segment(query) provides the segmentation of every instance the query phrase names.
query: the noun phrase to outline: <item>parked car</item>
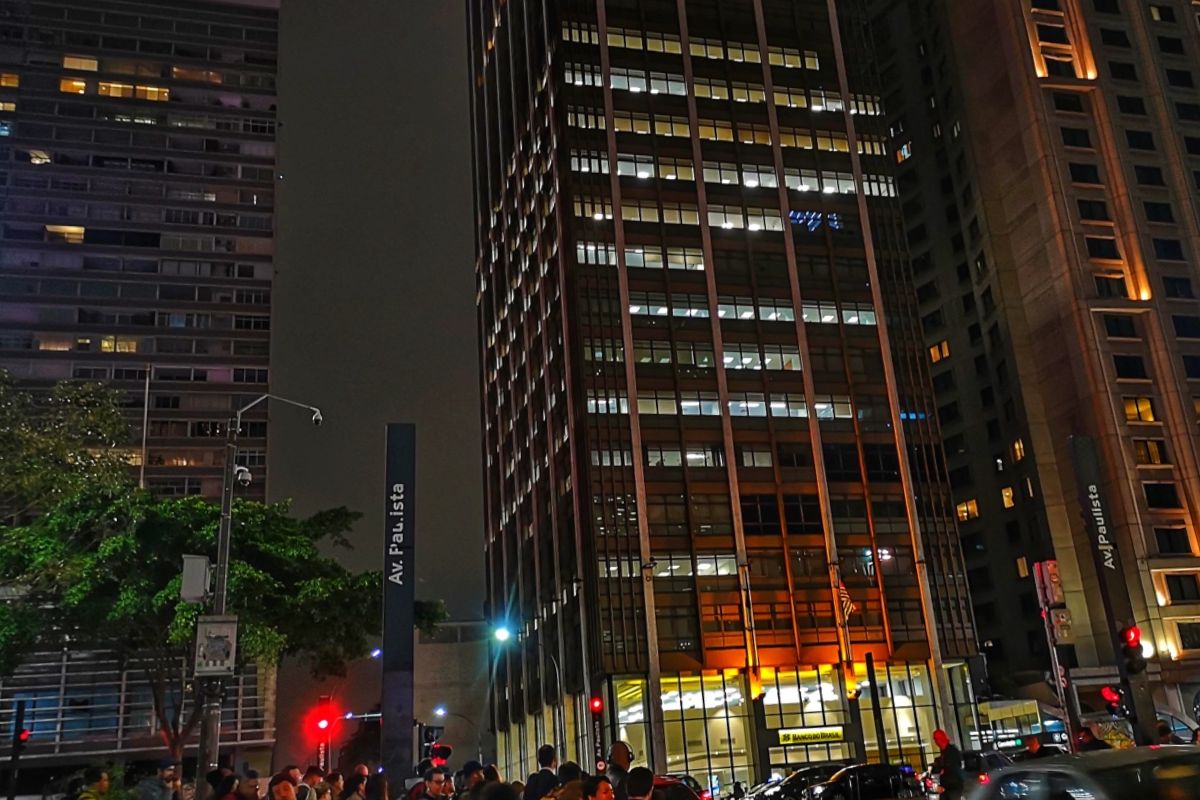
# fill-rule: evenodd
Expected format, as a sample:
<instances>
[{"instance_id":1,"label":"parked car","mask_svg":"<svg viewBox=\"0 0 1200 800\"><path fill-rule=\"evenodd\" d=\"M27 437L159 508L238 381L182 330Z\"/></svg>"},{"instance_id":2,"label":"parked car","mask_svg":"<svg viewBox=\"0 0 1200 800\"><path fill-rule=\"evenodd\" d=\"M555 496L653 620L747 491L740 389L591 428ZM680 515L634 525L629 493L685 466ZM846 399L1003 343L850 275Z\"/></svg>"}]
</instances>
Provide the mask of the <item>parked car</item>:
<instances>
[{"instance_id":1,"label":"parked car","mask_svg":"<svg viewBox=\"0 0 1200 800\"><path fill-rule=\"evenodd\" d=\"M760 787L748 797L754 800L804 800L806 790L810 787L827 781L838 772L849 765L844 762L826 762L810 764L799 768L783 779Z\"/></svg>"},{"instance_id":2,"label":"parked car","mask_svg":"<svg viewBox=\"0 0 1200 800\"><path fill-rule=\"evenodd\" d=\"M677 780L684 784L694 792L698 796L699 800L712 800L712 794L710 789L702 786L697 779L688 774L670 774L665 777Z\"/></svg>"},{"instance_id":3,"label":"parked car","mask_svg":"<svg viewBox=\"0 0 1200 800\"><path fill-rule=\"evenodd\" d=\"M964 784L964 794L981 782L987 782L988 774L1013 764L1013 760L1008 756L998 751L964 751L963 756ZM931 764L923 774L921 780L926 795L931 798L940 796L940 781Z\"/></svg>"},{"instance_id":4,"label":"parked car","mask_svg":"<svg viewBox=\"0 0 1200 800\"><path fill-rule=\"evenodd\" d=\"M988 781L977 786L968 796L972 800L1125 800L1200 800L1200 747L1185 745L1168 745L1090 752L1018 763L990 776Z\"/></svg>"},{"instance_id":5,"label":"parked car","mask_svg":"<svg viewBox=\"0 0 1200 800\"><path fill-rule=\"evenodd\" d=\"M805 800L893 800L897 798L919 798L922 790L911 766L901 765L860 764L843 768L826 781L806 788Z\"/></svg>"}]
</instances>

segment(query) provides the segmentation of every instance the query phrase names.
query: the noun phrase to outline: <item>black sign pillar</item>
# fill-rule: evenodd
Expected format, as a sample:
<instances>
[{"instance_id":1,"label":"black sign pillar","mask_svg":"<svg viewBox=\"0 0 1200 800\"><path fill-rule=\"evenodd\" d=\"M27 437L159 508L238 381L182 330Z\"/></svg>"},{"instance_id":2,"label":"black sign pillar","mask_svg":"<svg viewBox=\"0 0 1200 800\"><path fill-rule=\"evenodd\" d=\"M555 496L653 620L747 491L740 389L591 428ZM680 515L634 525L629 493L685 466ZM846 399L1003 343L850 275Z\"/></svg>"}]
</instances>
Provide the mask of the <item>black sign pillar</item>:
<instances>
[{"instance_id":1,"label":"black sign pillar","mask_svg":"<svg viewBox=\"0 0 1200 800\"><path fill-rule=\"evenodd\" d=\"M383 552L383 637L382 656L381 761L387 776L395 783L413 775L414 763L413 725L414 719L414 671L415 531L415 474L416 466L415 427L411 424L388 424L386 428L386 477Z\"/></svg>"},{"instance_id":2,"label":"black sign pillar","mask_svg":"<svg viewBox=\"0 0 1200 800\"><path fill-rule=\"evenodd\" d=\"M1140 745L1154 742L1157 719L1153 698L1145 673L1130 676L1126 670L1120 631L1136 623L1129 590L1122 564L1110 507L1102 490L1100 465L1096 442L1091 436L1073 435L1071 442L1080 503L1100 591L1100 597L1108 628L1114 661L1122 682L1128 690L1135 718L1134 731Z\"/></svg>"}]
</instances>

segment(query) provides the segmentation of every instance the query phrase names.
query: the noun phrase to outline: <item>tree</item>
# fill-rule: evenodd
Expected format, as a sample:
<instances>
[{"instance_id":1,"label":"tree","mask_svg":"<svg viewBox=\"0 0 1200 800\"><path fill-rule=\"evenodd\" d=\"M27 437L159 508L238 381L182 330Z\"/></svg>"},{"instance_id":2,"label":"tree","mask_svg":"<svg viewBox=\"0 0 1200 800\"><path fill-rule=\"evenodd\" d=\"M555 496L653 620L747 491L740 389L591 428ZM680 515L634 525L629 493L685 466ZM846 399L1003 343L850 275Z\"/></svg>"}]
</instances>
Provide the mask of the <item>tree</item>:
<instances>
[{"instance_id":1,"label":"tree","mask_svg":"<svg viewBox=\"0 0 1200 800\"><path fill-rule=\"evenodd\" d=\"M200 721L200 703L193 703L185 716L187 689L186 655L190 650L202 605L179 600L181 553L214 554L220 509L201 498L157 499L145 492L124 487L102 486L78 492L26 525L10 528L0 539L0 583L21 588L14 599L0 607L0 675L14 669L22 656L39 646L47 630L67 635L82 645L111 651L145 673L153 694L154 708L165 745L177 759ZM367 655L370 641L381 630L381 573L352 574L320 550L323 545L347 546L345 535L359 515L342 508L324 511L304 520L289 516L287 505L239 501L234 504L229 586L229 611L239 616L238 652L241 659L274 665L286 655L306 659L315 677L344 674L347 661Z\"/></svg>"},{"instance_id":2,"label":"tree","mask_svg":"<svg viewBox=\"0 0 1200 800\"><path fill-rule=\"evenodd\" d=\"M61 382L46 393L35 393L18 387L9 373L0 369L0 520L14 522L28 512L49 506L86 486L117 485L128 480L128 455L115 447L128 440L129 430L120 410L118 394L97 383Z\"/></svg>"}]
</instances>

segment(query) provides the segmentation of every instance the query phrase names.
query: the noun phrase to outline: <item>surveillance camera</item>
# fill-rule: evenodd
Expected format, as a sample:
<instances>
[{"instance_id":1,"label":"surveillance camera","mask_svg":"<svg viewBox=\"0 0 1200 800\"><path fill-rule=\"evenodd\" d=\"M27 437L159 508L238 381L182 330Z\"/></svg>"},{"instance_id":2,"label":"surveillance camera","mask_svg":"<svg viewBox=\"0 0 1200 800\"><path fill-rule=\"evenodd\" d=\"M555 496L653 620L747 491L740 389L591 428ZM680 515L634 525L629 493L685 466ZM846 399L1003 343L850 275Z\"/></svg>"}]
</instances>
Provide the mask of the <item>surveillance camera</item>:
<instances>
[{"instance_id":1,"label":"surveillance camera","mask_svg":"<svg viewBox=\"0 0 1200 800\"><path fill-rule=\"evenodd\" d=\"M322 425L323 421L323 415L319 410L315 410L313 415L312 420L313 425L318 427Z\"/></svg>"},{"instance_id":2,"label":"surveillance camera","mask_svg":"<svg viewBox=\"0 0 1200 800\"><path fill-rule=\"evenodd\" d=\"M239 484L243 487L249 487L252 481L252 475L249 469L245 467L239 466L235 468L235 476Z\"/></svg>"}]
</instances>

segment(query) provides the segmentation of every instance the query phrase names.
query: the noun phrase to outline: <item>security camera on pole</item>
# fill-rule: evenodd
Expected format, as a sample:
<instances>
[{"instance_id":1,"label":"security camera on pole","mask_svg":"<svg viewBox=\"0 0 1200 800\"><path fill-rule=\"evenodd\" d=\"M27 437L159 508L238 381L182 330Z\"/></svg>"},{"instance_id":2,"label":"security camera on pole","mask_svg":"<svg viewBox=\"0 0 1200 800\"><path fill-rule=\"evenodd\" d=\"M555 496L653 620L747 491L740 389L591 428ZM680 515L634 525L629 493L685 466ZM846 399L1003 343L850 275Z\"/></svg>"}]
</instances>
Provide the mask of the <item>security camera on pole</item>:
<instances>
[{"instance_id":1,"label":"security camera on pole","mask_svg":"<svg viewBox=\"0 0 1200 800\"><path fill-rule=\"evenodd\" d=\"M252 477L249 468L237 463L239 434L243 415L259 404L270 399L311 411L314 426L322 425L323 415L317 407L268 393L258 397L238 410L228 424L217 546L217 556L211 614L198 619L195 655L195 674L202 682L203 717L200 733L196 796L200 797L205 774L218 767L221 712L225 678L233 674L236 656L237 617L227 614L229 568L234 481L243 487L251 485Z\"/></svg>"}]
</instances>

